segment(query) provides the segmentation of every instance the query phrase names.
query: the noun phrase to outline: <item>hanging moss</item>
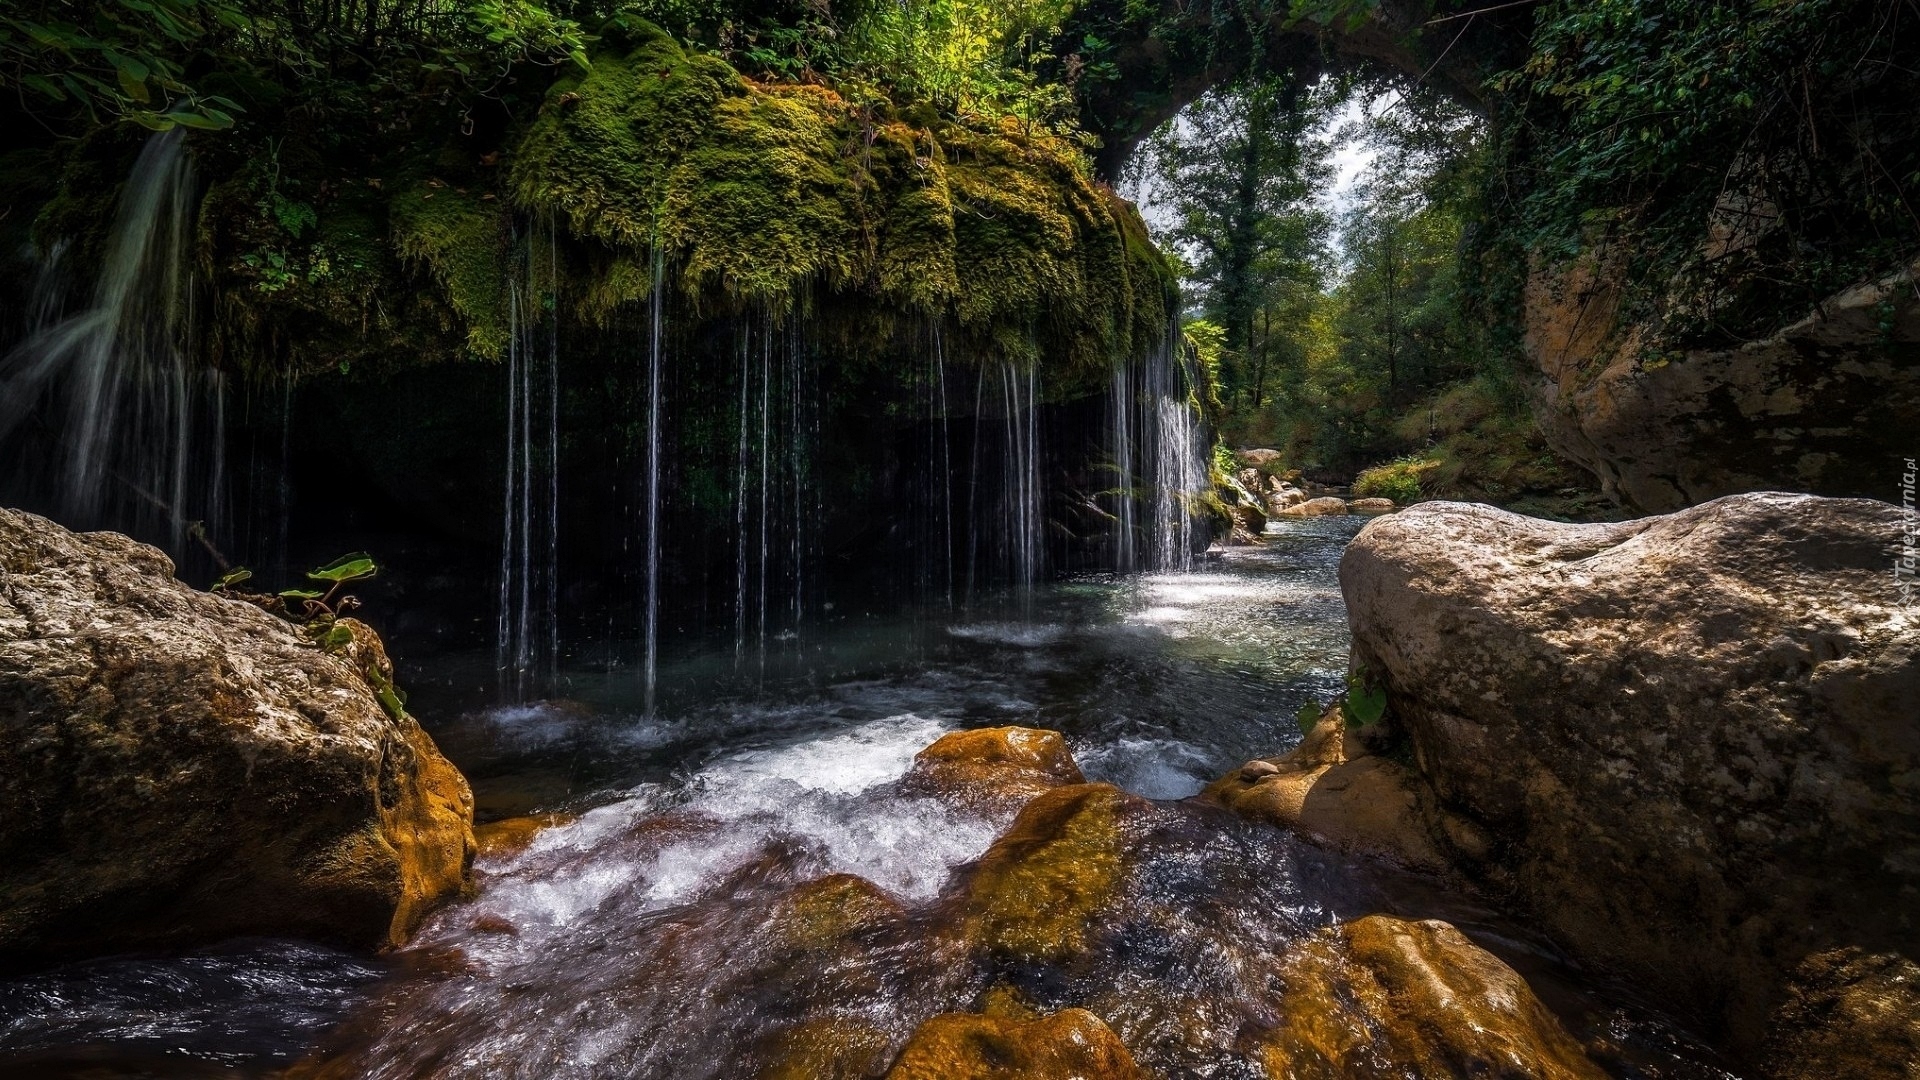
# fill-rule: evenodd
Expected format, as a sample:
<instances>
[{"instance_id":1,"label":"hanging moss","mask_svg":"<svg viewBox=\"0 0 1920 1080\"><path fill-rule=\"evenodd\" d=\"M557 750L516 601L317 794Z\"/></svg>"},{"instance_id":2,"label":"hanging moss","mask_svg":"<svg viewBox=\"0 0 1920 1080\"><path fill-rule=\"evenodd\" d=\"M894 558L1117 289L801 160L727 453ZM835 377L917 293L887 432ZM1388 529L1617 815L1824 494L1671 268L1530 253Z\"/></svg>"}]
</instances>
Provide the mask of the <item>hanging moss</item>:
<instances>
[{"instance_id":1,"label":"hanging moss","mask_svg":"<svg viewBox=\"0 0 1920 1080\"><path fill-rule=\"evenodd\" d=\"M427 268L455 312L463 319L469 350L483 358L498 359L505 353L511 327L504 297L509 232L498 203L487 201L482 194L455 188L435 180L423 180L402 186L393 199L391 214L394 246L403 258Z\"/></svg>"},{"instance_id":2,"label":"hanging moss","mask_svg":"<svg viewBox=\"0 0 1920 1080\"><path fill-rule=\"evenodd\" d=\"M1014 124L969 126L919 114L910 122L884 103L854 103L826 88L752 83L714 57L688 53L666 34L636 20L611 27L590 70L555 83L515 154L509 186L519 207L608 249L600 271L577 292L587 316L602 319L615 307L648 294L655 250L673 267L677 285L700 306L756 306L784 315L800 304L872 308L879 317L846 314L867 333L887 336L900 315L953 324L972 354L1071 369L1101 368L1157 339L1173 309L1171 274L1131 207L1091 180L1076 146L1048 136L1024 133Z\"/></svg>"}]
</instances>

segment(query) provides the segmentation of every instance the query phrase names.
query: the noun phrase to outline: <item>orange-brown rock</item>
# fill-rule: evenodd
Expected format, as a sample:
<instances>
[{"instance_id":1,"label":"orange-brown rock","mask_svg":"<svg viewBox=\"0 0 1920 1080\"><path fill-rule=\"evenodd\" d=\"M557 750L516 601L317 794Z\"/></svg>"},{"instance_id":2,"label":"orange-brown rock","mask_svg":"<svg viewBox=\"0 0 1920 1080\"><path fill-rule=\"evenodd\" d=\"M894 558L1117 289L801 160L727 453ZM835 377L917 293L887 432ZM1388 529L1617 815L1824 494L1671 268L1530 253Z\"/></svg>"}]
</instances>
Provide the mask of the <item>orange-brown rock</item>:
<instances>
[{"instance_id":1,"label":"orange-brown rock","mask_svg":"<svg viewBox=\"0 0 1920 1080\"><path fill-rule=\"evenodd\" d=\"M784 1031L769 1041L764 1054L774 1062L757 1073L757 1080L863 1080L876 1074L885 1061L891 1040L883 1029L854 1019L835 1017L804 1022Z\"/></svg>"},{"instance_id":2,"label":"orange-brown rock","mask_svg":"<svg viewBox=\"0 0 1920 1080\"><path fill-rule=\"evenodd\" d=\"M1286 507L1279 512L1278 516L1291 518L1298 517L1313 517L1333 515L1343 515L1348 513L1348 504L1344 499L1333 496L1322 496L1303 501Z\"/></svg>"},{"instance_id":3,"label":"orange-brown rock","mask_svg":"<svg viewBox=\"0 0 1920 1080\"><path fill-rule=\"evenodd\" d=\"M1011 726L950 732L916 755L914 766L902 783L904 790L929 792L954 801L985 807L1012 809L1038 794L1060 786L1085 783L1063 735L1055 731Z\"/></svg>"},{"instance_id":4,"label":"orange-brown rock","mask_svg":"<svg viewBox=\"0 0 1920 1080\"><path fill-rule=\"evenodd\" d=\"M920 1025L886 1076L887 1080L1135 1080L1143 1076L1125 1047L1103 1020L1081 1009L1066 1009L1042 1018L1029 1020L960 1013L942 1014Z\"/></svg>"},{"instance_id":5,"label":"orange-brown rock","mask_svg":"<svg viewBox=\"0 0 1920 1080\"><path fill-rule=\"evenodd\" d=\"M0 509L0 776L0 953L25 959L207 941L243 934L297 935L363 947L401 940L434 904L467 888L474 848L469 787L410 715L383 707L373 685L390 683L391 667L371 630L348 619L349 642L325 651L298 628L250 604L198 591L177 581L164 554L114 533L75 534L33 515Z\"/></svg>"},{"instance_id":6,"label":"orange-brown rock","mask_svg":"<svg viewBox=\"0 0 1920 1080\"><path fill-rule=\"evenodd\" d=\"M1268 1075L1296 1080L1345 1080L1354 1076L1473 1077L1488 1080L1602 1080L1604 1075L1516 972L1445 923L1371 916L1322 931L1285 956L1281 964L1283 1017L1264 1037L1263 1056Z\"/></svg>"},{"instance_id":7,"label":"orange-brown rock","mask_svg":"<svg viewBox=\"0 0 1920 1080\"><path fill-rule=\"evenodd\" d=\"M1112 899L1123 869L1121 826L1127 812L1152 805L1107 784L1086 784L1052 789L1030 800L1008 831L992 845L976 866L965 888L965 937L978 948L999 956L1031 961L1060 961L1081 953L1097 917Z\"/></svg>"},{"instance_id":8,"label":"orange-brown rock","mask_svg":"<svg viewBox=\"0 0 1920 1080\"><path fill-rule=\"evenodd\" d=\"M524 851L541 831L551 827L566 824L575 819L574 814L550 812L507 818L475 826L474 833L478 857L483 858L506 858Z\"/></svg>"},{"instance_id":9,"label":"orange-brown rock","mask_svg":"<svg viewBox=\"0 0 1920 1080\"><path fill-rule=\"evenodd\" d=\"M1773 1015L1767 1055L1771 1080L1823 1080L1874 1077L1920 1080L1920 964L1894 953L1870 954L1858 948L1842 948L1811 956L1797 971L1786 1004Z\"/></svg>"},{"instance_id":10,"label":"orange-brown rock","mask_svg":"<svg viewBox=\"0 0 1920 1080\"><path fill-rule=\"evenodd\" d=\"M1296 749L1267 761L1250 762L1211 784L1202 796L1245 816L1291 828L1325 846L1383 856L1410 867L1432 871L1444 870L1447 863L1429 836L1435 816L1421 805L1411 774L1403 765L1373 753L1356 734L1348 732L1338 708L1328 711Z\"/></svg>"}]
</instances>

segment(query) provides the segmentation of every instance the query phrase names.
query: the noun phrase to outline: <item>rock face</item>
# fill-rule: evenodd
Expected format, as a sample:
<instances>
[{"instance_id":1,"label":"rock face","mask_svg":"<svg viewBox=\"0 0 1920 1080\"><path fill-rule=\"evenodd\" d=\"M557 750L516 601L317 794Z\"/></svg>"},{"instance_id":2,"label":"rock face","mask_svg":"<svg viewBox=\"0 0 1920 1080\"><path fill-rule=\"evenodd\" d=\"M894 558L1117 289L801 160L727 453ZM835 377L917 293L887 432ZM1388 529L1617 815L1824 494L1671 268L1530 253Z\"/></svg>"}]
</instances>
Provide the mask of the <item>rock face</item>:
<instances>
[{"instance_id":1,"label":"rock face","mask_svg":"<svg viewBox=\"0 0 1920 1080\"><path fill-rule=\"evenodd\" d=\"M1765 493L1727 497L1669 516L1603 525L1550 524L1481 506L1429 502L1370 523L1344 555L1340 576L1353 627L1355 665L1386 689L1390 722L1409 739L1425 799L1471 825L1465 844L1433 829L1455 863L1530 911L1584 957L1632 975L1646 990L1718 1027L1738 1053L1754 1055L1806 959L1841 947L1885 965L1920 956L1920 799L1920 620L1900 607L1891 569L1902 513L1887 503ZM1881 979L1876 1009L1913 1018L1920 1000L1913 981ZM1837 1065L1822 1075L1869 1075Z\"/></svg>"},{"instance_id":2,"label":"rock face","mask_svg":"<svg viewBox=\"0 0 1920 1080\"><path fill-rule=\"evenodd\" d=\"M172 564L158 551L113 533L73 534L44 519L0 508L0 776L0 956L25 959L204 941L242 934L299 935L363 947L397 943L434 904L467 888L473 854L471 795L465 781L412 718L383 710L365 671L390 679L391 667L371 630L346 619L354 640L335 652L325 652L291 625L245 602L197 591L174 580Z\"/></svg>"},{"instance_id":3,"label":"rock face","mask_svg":"<svg viewBox=\"0 0 1920 1080\"><path fill-rule=\"evenodd\" d=\"M1601 1080L1605 1076L1514 970L1443 921L1408 921L1375 915L1323 930L1287 956L1280 967L1284 1013L1275 1029L1265 1036L1264 1061L1269 1076L1310 1078L1359 1076L1477 1077L1492 1080Z\"/></svg>"},{"instance_id":4,"label":"rock face","mask_svg":"<svg viewBox=\"0 0 1920 1080\"><path fill-rule=\"evenodd\" d=\"M1806 319L1765 340L1730 349L1677 351L1654 357L1650 328L1618 325L1619 272L1586 264L1560 275L1537 273L1527 287L1527 352L1542 376L1533 411L1553 449L1596 474L1607 494L1648 511L1667 511L1730 493L1776 487L1835 495L1889 497L1895 486L1887 471L1862 467L1912 454L1913 417L1920 416L1920 300L1914 293L1917 264L1902 273L1840 293Z\"/></svg>"}]
</instances>

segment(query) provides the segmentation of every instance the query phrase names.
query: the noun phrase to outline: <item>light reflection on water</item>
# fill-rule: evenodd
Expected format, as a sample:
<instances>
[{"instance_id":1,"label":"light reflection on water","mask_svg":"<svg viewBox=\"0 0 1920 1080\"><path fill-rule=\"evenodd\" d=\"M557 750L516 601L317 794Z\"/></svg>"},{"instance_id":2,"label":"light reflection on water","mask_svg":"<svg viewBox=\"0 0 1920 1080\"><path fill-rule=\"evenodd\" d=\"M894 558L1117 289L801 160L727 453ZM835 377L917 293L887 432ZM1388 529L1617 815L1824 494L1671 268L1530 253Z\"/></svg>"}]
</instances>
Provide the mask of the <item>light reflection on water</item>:
<instances>
[{"instance_id":1,"label":"light reflection on water","mask_svg":"<svg viewBox=\"0 0 1920 1080\"><path fill-rule=\"evenodd\" d=\"M1348 640L1335 569L1359 519L1325 518L1285 524L1266 548L1215 552L1195 573L1074 579L995 606L840 621L766 658L738 664L731 644L665 658L660 711L643 717L637 672L592 666L572 672L566 699L433 716L431 703L476 679L458 660L408 674L415 701L444 749L473 780L483 819L550 809L577 815L538 834L524 850L483 859L477 899L438 912L398 961L397 975L336 954L241 945L194 986L194 1002L164 985L197 973L196 958L108 963L0 986L0 1005L20 1014L0 1028L0 1056L80 1046L127 1078L156 1060L257 1073L283 1064L344 1018L327 1044L344 1077L747 1077L791 1054L794 1040L820 1029L860 1034L885 1056L928 1015L973 1007L991 982L1009 984L1046 1009L1082 1004L1109 1018L1149 1067L1166 1076L1258 1076L1252 1060L1231 1049L1237 1031L1273 1013L1267 961L1313 927L1376 910L1434 913L1530 939L1415 879L1320 852L1278 832L1183 803L1141 804L1116 826L1126 869L1084 958L1069 969L1000 968L969 953L953 927L971 864L1009 824L1012 810L956 802L897 784L918 751L949 730L1016 723L1065 731L1085 775L1156 800L1179 800L1246 758L1291 744L1297 706L1338 692Z\"/></svg>"}]
</instances>

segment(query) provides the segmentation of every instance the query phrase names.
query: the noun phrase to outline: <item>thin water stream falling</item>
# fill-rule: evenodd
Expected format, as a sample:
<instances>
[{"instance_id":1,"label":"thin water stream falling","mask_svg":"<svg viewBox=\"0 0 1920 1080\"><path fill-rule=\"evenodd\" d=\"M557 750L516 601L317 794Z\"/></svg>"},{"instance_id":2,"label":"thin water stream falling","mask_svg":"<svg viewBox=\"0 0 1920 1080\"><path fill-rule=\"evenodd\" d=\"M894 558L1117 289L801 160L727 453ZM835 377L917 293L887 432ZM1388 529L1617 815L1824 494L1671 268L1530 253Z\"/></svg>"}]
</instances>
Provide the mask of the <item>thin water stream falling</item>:
<instances>
[{"instance_id":1,"label":"thin water stream falling","mask_svg":"<svg viewBox=\"0 0 1920 1080\"><path fill-rule=\"evenodd\" d=\"M660 512L662 390L665 264L663 250L656 244L653 252L650 296L647 485L645 522L647 567L646 582L644 669L646 715L653 715L656 693L659 634Z\"/></svg>"},{"instance_id":2,"label":"thin water stream falling","mask_svg":"<svg viewBox=\"0 0 1920 1080\"><path fill-rule=\"evenodd\" d=\"M1171 336L1140 359L1116 367L1112 376L1108 433L1113 489L1111 495L1115 528L1112 564L1120 571L1190 569L1194 564L1196 503L1208 485L1204 424L1192 400L1193 375L1177 338Z\"/></svg>"},{"instance_id":3,"label":"thin water stream falling","mask_svg":"<svg viewBox=\"0 0 1920 1080\"><path fill-rule=\"evenodd\" d=\"M512 280L508 284L509 332L503 513L495 662L502 699L519 703L544 692L558 658L558 616L559 360L557 335L532 298L535 290Z\"/></svg>"},{"instance_id":4,"label":"thin water stream falling","mask_svg":"<svg viewBox=\"0 0 1920 1080\"><path fill-rule=\"evenodd\" d=\"M77 313L64 314L60 302L70 245L56 243L49 252L32 307L35 321L26 338L0 361L0 451L10 460L6 486L18 492L40 488L55 515L72 528L115 528L163 545L179 559L196 546L211 554L225 514L224 387L220 374L190 362L196 319L189 255L196 190L194 170L178 129L152 135L142 148L123 189L89 304Z\"/></svg>"}]
</instances>

